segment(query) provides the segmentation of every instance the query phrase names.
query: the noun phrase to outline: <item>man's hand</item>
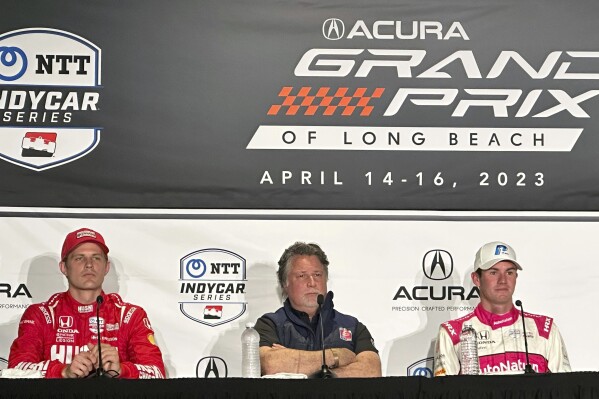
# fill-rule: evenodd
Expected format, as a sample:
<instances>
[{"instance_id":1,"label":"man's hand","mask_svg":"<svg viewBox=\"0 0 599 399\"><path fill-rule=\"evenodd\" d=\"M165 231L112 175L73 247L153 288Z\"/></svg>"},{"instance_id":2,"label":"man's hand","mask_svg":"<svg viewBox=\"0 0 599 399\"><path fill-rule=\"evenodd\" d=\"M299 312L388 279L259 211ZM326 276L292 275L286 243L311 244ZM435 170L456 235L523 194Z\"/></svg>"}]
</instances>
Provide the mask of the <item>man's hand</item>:
<instances>
[{"instance_id":1,"label":"man's hand","mask_svg":"<svg viewBox=\"0 0 599 399\"><path fill-rule=\"evenodd\" d=\"M65 366L62 371L62 378L83 378L88 376L92 371L95 367L97 360L92 353L88 351L84 351L79 353L73 358L72 363Z\"/></svg>"},{"instance_id":2,"label":"man's hand","mask_svg":"<svg viewBox=\"0 0 599 399\"><path fill-rule=\"evenodd\" d=\"M344 367L356 361L356 354L352 351L346 348L337 348L335 349L338 355L339 361L338 367Z\"/></svg>"},{"instance_id":3,"label":"man's hand","mask_svg":"<svg viewBox=\"0 0 599 399\"><path fill-rule=\"evenodd\" d=\"M274 374L280 372L300 373L301 374L310 375L320 370L322 363L322 351L318 350L310 351L291 349L285 347L279 344L274 344L270 347L262 346L260 349L262 374ZM381 369L379 356L374 352L362 352L357 355L351 350L344 348L335 348L338 358L339 363L338 367L332 371L339 376L348 377L376 377L381 375ZM335 360L332 350L328 348L325 351L325 363L330 366L334 364Z\"/></svg>"},{"instance_id":4,"label":"man's hand","mask_svg":"<svg viewBox=\"0 0 599 399\"><path fill-rule=\"evenodd\" d=\"M106 371L114 371L119 374L121 373L121 369L120 360L117 348L105 343L101 343L102 361L102 368ZM89 349L90 347L90 352L95 359L95 367L98 368L99 366L99 354L98 345L88 344ZM111 373L107 374L112 377Z\"/></svg>"},{"instance_id":5,"label":"man's hand","mask_svg":"<svg viewBox=\"0 0 599 399\"><path fill-rule=\"evenodd\" d=\"M339 377L382 377L381 368L380 356L375 352L371 351L363 351L356 355L351 351L348 350L349 353L344 353L344 349L338 349L340 352L339 356L340 360L340 368L333 370ZM345 359L353 358L350 362L343 366L344 358L345 356L349 356Z\"/></svg>"}]
</instances>

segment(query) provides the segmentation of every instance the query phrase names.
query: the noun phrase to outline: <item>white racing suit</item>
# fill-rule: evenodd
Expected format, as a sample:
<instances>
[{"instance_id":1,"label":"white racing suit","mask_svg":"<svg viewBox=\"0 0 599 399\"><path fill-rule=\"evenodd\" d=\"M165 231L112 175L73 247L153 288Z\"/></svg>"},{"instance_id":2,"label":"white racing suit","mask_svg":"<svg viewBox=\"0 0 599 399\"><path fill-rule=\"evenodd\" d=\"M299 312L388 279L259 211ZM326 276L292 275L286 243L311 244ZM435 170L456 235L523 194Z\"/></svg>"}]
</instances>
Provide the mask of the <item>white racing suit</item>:
<instances>
[{"instance_id":1,"label":"white racing suit","mask_svg":"<svg viewBox=\"0 0 599 399\"><path fill-rule=\"evenodd\" d=\"M434 368L434 376L455 375L460 374L460 334L465 323L471 323L477 334L477 340L480 369L481 374L515 374L522 373L526 364L525 346L522 322L519 311L514 307L507 314L499 315L488 312L479 304L474 311L460 318L446 322L441 325L435 349ZM534 371L539 373L558 372L567 372L571 371L566 349L559 331L552 318L546 316L524 313L530 363Z\"/></svg>"}]
</instances>

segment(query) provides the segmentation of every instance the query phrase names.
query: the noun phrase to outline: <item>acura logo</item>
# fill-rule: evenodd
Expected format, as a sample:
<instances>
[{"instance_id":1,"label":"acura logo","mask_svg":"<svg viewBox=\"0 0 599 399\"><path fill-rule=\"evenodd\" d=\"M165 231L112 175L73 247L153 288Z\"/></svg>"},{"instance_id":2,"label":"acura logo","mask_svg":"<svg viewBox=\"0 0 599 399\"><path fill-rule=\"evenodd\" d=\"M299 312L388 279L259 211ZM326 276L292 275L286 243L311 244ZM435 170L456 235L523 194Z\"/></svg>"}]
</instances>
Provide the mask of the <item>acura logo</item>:
<instances>
[{"instance_id":1,"label":"acura logo","mask_svg":"<svg viewBox=\"0 0 599 399\"><path fill-rule=\"evenodd\" d=\"M331 40L337 40L341 39L344 35L345 27L343 21L337 18L329 18L323 23L322 30L323 35L326 39Z\"/></svg>"},{"instance_id":2,"label":"acura logo","mask_svg":"<svg viewBox=\"0 0 599 399\"><path fill-rule=\"evenodd\" d=\"M220 357L209 356L203 358L198 361L196 368L196 377L201 378L224 378L228 377L228 368L226 362Z\"/></svg>"},{"instance_id":3,"label":"acura logo","mask_svg":"<svg viewBox=\"0 0 599 399\"><path fill-rule=\"evenodd\" d=\"M453 271L453 259L449 252L444 250L436 249L435 250L431 250L426 253L423 259L423 271L426 276L427 277L432 280L444 280L450 277Z\"/></svg>"}]
</instances>

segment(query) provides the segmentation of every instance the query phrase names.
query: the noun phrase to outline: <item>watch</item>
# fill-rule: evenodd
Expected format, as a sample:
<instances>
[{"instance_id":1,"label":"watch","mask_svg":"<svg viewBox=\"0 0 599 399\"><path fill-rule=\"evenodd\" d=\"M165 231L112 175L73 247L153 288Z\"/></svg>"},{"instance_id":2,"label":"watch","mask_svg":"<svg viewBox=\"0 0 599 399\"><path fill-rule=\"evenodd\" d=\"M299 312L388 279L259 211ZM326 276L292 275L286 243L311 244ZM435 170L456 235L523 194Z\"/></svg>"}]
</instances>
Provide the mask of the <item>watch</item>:
<instances>
[{"instance_id":1,"label":"watch","mask_svg":"<svg viewBox=\"0 0 599 399\"><path fill-rule=\"evenodd\" d=\"M339 367L339 357L337 352L335 349L331 348L331 351L333 355L334 363L332 366L329 367L332 369L334 369Z\"/></svg>"}]
</instances>

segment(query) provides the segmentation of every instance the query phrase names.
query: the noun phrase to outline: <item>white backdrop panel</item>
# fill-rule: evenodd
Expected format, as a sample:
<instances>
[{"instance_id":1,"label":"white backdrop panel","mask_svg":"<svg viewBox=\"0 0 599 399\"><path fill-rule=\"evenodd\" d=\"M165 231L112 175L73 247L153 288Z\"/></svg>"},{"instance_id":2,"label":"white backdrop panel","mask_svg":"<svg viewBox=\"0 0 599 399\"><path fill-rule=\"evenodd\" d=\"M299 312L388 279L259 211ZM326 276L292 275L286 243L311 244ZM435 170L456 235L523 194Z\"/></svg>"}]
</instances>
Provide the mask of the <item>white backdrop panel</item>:
<instances>
[{"instance_id":1,"label":"white backdrop panel","mask_svg":"<svg viewBox=\"0 0 599 399\"><path fill-rule=\"evenodd\" d=\"M526 311L552 315L555 319L566 341L574 371L599 369L594 359L599 358L599 349L589 344L592 331L599 330L592 291L599 283L595 252L595 237L599 236L599 222L482 221L344 220L189 220L2 218L0 222L0 332L0 366L5 367L10 345L16 335L18 322L24 306L46 300L52 293L66 289L66 282L58 270L59 253L65 233L84 226L99 230L106 238L113 267L105 282L105 291L118 291L127 301L144 306L156 331L157 341L163 351L169 377L204 377L205 368L200 360L209 356L221 358L228 366L228 376L240 376L240 336L245 324L280 306L281 299L276 280L276 262L285 248L296 240L320 243L331 261L329 288L335 291L336 309L356 316L369 327L381 355L384 375L406 375L408 366L432 355L432 346L440 323L465 313L477 303L476 299L466 300L442 294L463 288L467 294L471 289L470 274L475 251L483 243L494 240L504 240L514 247L524 269L519 276L516 297L523 301ZM180 294L180 259L193 252L210 248L225 249L246 258L247 281L243 298L248 307L240 317L218 326L202 324L187 317L180 311L179 302L191 300L191 295ZM432 281L425 276L422 265L426 252L439 249L453 260L453 272L446 280ZM408 299L416 286L432 287L432 294L437 299ZM415 293L423 297L431 288L420 288ZM223 303L224 313L230 304Z\"/></svg>"}]
</instances>

